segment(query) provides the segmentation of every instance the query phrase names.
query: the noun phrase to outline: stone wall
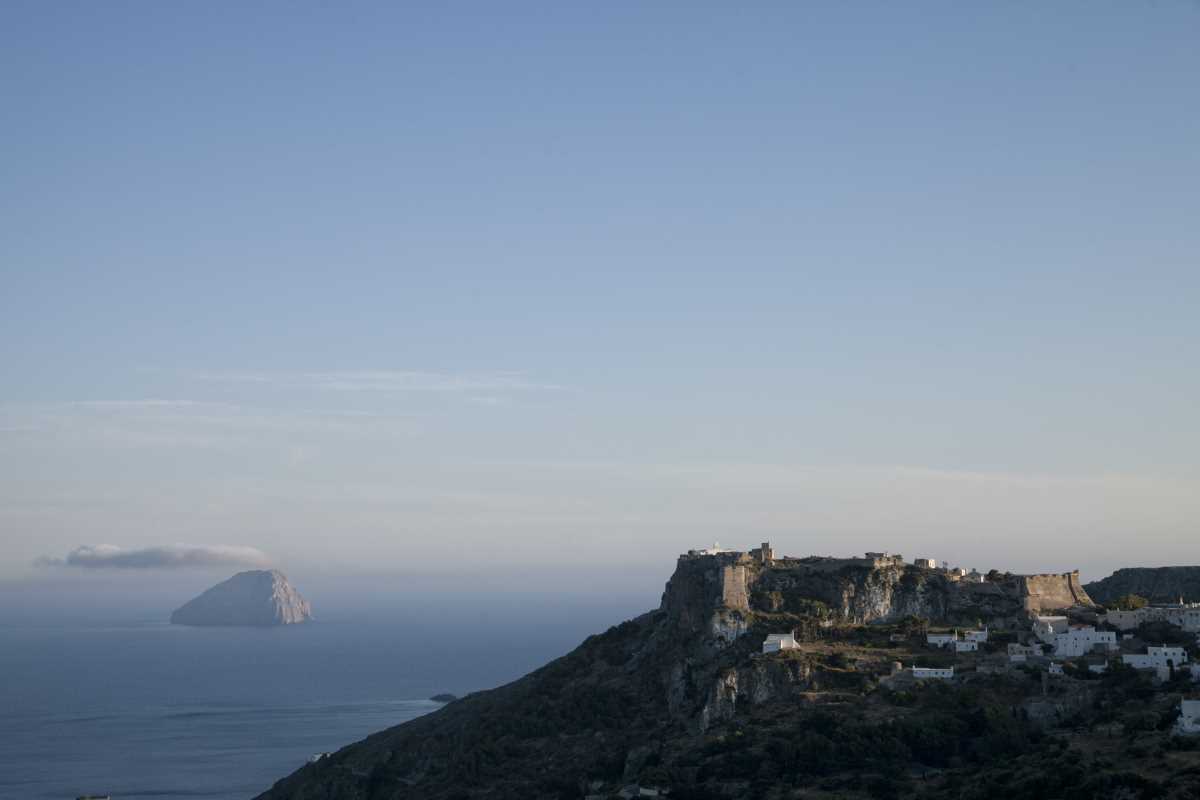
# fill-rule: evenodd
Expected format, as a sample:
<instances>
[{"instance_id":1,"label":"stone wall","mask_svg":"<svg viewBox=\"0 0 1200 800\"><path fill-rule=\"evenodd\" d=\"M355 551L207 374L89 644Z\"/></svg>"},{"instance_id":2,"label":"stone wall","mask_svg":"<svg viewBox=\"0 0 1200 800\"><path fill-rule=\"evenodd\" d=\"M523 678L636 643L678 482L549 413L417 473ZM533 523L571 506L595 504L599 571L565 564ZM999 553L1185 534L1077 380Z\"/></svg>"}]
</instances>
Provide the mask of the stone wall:
<instances>
[{"instance_id":1,"label":"stone wall","mask_svg":"<svg viewBox=\"0 0 1200 800\"><path fill-rule=\"evenodd\" d=\"M749 611L750 607L747 586L748 579L747 568L741 565L728 565L723 568L722 577L722 602L726 608L743 611Z\"/></svg>"},{"instance_id":2,"label":"stone wall","mask_svg":"<svg viewBox=\"0 0 1200 800\"><path fill-rule=\"evenodd\" d=\"M1081 585L1078 571L1068 573L1029 575L1020 577L1026 610L1035 614L1050 611L1070 608L1076 606L1091 606L1095 605Z\"/></svg>"}]
</instances>

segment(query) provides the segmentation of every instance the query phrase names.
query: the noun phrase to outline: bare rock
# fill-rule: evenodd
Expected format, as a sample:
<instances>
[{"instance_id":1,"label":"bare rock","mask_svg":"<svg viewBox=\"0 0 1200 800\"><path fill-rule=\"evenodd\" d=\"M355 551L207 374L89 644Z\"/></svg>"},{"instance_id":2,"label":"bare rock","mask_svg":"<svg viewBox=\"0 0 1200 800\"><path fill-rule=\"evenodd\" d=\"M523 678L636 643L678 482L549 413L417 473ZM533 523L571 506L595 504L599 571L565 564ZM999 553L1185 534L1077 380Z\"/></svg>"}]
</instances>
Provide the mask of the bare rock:
<instances>
[{"instance_id":1,"label":"bare rock","mask_svg":"<svg viewBox=\"0 0 1200 800\"><path fill-rule=\"evenodd\" d=\"M256 570L238 573L229 579L209 589L174 612L170 620L172 624L199 626L271 626L301 623L312 619L311 607L289 583L285 575L277 570Z\"/></svg>"}]
</instances>

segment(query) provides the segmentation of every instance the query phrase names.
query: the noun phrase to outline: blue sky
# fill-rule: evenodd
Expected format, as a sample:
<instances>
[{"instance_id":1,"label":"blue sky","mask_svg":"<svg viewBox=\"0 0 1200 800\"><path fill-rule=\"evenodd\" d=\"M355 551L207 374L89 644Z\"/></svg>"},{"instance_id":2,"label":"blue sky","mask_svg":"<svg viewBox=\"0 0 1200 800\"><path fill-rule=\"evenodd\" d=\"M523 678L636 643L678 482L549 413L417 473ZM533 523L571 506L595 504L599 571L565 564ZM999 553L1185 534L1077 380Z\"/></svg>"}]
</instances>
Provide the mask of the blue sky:
<instances>
[{"instance_id":1,"label":"blue sky","mask_svg":"<svg viewBox=\"0 0 1200 800\"><path fill-rule=\"evenodd\" d=\"M0 226L0 534L13 551L0 575L29 574L31 560L86 544L255 546L288 564L377 569L415 555L474 563L540 561L618 565L634 550L669 570L672 554L712 538L746 547L769 536L788 552L840 553L882 547L1025 570L1192 561L1200 509L1199 404L1200 184L1200 8L1194 2L1065 3L611 4L82 4L8 3L0 13Z\"/></svg>"}]
</instances>

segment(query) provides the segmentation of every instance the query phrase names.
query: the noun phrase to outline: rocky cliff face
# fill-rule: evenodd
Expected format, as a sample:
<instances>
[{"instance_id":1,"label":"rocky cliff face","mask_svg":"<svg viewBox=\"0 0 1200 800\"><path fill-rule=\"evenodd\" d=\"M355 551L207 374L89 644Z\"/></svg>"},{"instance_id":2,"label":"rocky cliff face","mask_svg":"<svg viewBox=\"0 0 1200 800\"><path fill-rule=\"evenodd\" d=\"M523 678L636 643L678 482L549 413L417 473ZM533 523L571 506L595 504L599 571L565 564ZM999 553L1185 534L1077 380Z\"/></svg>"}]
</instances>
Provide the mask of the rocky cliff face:
<instances>
[{"instance_id":1,"label":"rocky cliff face","mask_svg":"<svg viewBox=\"0 0 1200 800\"><path fill-rule=\"evenodd\" d=\"M1135 594L1157 603L1176 602L1182 596L1186 602L1200 602L1200 566L1180 566L1176 567L1141 568L1121 568L1107 578L1086 585L1087 593L1100 603L1109 603L1126 594Z\"/></svg>"},{"instance_id":2,"label":"rocky cliff face","mask_svg":"<svg viewBox=\"0 0 1200 800\"><path fill-rule=\"evenodd\" d=\"M745 631L748 618L755 614L779 614L812 617L827 623L854 624L895 621L912 615L938 623L969 625L980 621L1011 622L1024 614L1093 604L1074 573L1059 575L1009 576L997 582L975 583L951 580L945 573L899 564L875 565L865 560L817 558L781 559L763 565L739 553L682 558L663 598L662 609L692 632L705 629L726 640Z\"/></svg>"},{"instance_id":3,"label":"rocky cliff face","mask_svg":"<svg viewBox=\"0 0 1200 800\"><path fill-rule=\"evenodd\" d=\"M174 612L170 620L172 624L200 626L270 626L300 623L312 619L310 606L289 583L285 575L277 570L244 571L209 589Z\"/></svg>"}]
</instances>

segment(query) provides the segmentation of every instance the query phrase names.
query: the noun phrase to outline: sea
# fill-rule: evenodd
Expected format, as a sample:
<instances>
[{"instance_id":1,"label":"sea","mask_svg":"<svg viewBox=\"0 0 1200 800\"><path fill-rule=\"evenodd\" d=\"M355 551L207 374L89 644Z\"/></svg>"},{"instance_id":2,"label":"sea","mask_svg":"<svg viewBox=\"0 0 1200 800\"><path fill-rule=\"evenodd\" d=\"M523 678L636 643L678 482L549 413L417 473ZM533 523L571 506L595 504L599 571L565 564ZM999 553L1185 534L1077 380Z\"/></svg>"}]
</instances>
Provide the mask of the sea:
<instances>
[{"instance_id":1,"label":"sea","mask_svg":"<svg viewBox=\"0 0 1200 800\"><path fill-rule=\"evenodd\" d=\"M345 608L307 624L273 628L192 628L166 624L163 614L104 621L0 621L0 799L70 800L88 794L143 800L252 798L320 753L335 751L372 733L438 709L431 696L446 692L459 695L504 684L572 649L585 637L644 610L635 603L547 602L545 597L482 598L446 613L434 598L417 609Z\"/></svg>"}]
</instances>

